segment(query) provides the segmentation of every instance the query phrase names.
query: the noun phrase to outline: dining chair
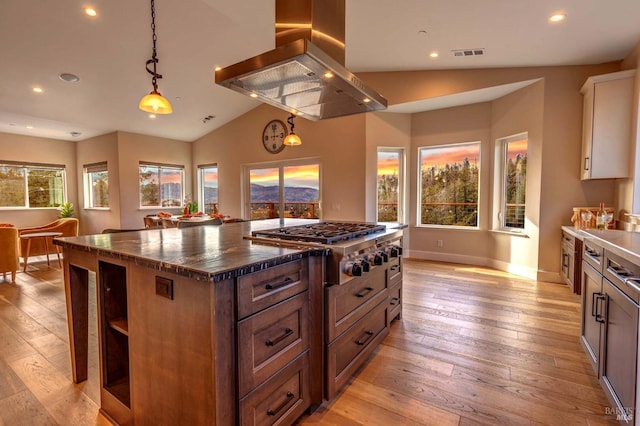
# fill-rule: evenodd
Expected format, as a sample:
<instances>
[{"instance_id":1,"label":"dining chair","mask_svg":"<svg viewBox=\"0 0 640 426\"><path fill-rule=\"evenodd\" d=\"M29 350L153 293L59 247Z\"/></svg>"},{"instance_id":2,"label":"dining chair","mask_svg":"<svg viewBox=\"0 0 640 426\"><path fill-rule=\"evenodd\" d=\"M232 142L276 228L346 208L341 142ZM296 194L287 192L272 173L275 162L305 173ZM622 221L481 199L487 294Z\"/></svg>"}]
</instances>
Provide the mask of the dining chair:
<instances>
[{"instance_id":1,"label":"dining chair","mask_svg":"<svg viewBox=\"0 0 640 426\"><path fill-rule=\"evenodd\" d=\"M155 218L151 216L148 216L143 218L145 228L151 229L162 228L162 224L156 220L155 219Z\"/></svg>"},{"instance_id":2,"label":"dining chair","mask_svg":"<svg viewBox=\"0 0 640 426\"><path fill-rule=\"evenodd\" d=\"M11 271L11 278L13 283L15 283L16 273L19 268L19 258L20 250L18 229L14 227L0 227L0 247L3 247L0 251L0 271L3 275L3 279L6 280L6 273Z\"/></svg>"},{"instance_id":3,"label":"dining chair","mask_svg":"<svg viewBox=\"0 0 640 426\"><path fill-rule=\"evenodd\" d=\"M177 227L177 223L174 221L170 219L164 218L162 218L162 227L165 228L175 228Z\"/></svg>"}]
</instances>

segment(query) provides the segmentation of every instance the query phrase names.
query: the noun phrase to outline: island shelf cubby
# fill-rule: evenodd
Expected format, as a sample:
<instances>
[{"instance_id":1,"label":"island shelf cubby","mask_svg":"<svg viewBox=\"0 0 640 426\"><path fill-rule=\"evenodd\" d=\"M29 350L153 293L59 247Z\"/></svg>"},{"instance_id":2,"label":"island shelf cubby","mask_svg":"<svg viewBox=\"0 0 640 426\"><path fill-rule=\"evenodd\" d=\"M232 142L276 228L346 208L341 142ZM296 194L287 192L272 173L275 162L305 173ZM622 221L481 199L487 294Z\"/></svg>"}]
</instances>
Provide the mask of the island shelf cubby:
<instances>
[{"instance_id":1,"label":"island shelf cubby","mask_svg":"<svg viewBox=\"0 0 640 426\"><path fill-rule=\"evenodd\" d=\"M99 261L99 294L101 323L106 326L101 327L103 360L102 364L102 384L104 389L110 393L119 401L127 407L131 408L130 391L128 317L127 294L127 271L126 267L104 261Z\"/></svg>"}]
</instances>

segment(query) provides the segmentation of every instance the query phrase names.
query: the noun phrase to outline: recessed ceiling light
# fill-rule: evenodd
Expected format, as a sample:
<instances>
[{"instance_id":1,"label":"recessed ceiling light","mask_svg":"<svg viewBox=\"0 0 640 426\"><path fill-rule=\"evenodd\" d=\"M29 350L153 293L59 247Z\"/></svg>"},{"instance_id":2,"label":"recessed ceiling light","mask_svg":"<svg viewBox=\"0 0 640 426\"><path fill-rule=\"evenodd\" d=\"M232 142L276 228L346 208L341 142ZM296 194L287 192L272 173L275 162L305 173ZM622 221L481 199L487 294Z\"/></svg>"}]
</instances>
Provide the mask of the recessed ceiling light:
<instances>
[{"instance_id":1,"label":"recessed ceiling light","mask_svg":"<svg viewBox=\"0 0 640 426\"><path fill-rule=\"evenodd\" d=\"M220 66L216 66L215 69L215 71L219 71L223 68Z\"/></svg>"},{"instance_id":2,"label":"recessed ceiling light","mask_svg":"<svg viewBox=\"0 0 640 426\"><path fill-rule=\"evenodd\" d=\"M97 10L90 6L88 6L84 8L84 13L88 16L93 17L97 16Z\"/></svg>"},{"instance_id":3,"label":"recessed ceiling light","mask_svg":"<svg viewBox=\"0 0 640 426\"><path fill-rule=\"evenodd\" d=\"M332 72L328 71L322 75L325 76L323 77L330 79L328 78L333 78L334 76L334 74Z\"/></svg>"},{"instance_id":4,"label":"recessed ceiling light","mask_svg":"<svg viewBox=\"0 0 640 426\"><path fill-rule=\"evenodd\" d=\"M33 126L29 125L27 125L26 128L29 129L33 129Z\"/></svg>"},{"instance_id":5,"label":"recessed ceiling light","mask_svg":"<svg viewBox=\"0 0 640 426\"><path fill-rule=\"evenodd\" d=\"M156 115L154 114L149 114L149 118L151 119L155 119L156 117Z\"/></svg>"},{"instance_id":6,"label":"recessed ceiling light","mask_svg":"<svg viewBox=\"0 0 640 426\"><path fill-rule=\"evenodd\" d=\"M70 134L72 137L80 137L78 136L82 135L82 133L77 131L71 131Z\"/></svg>"},{"instance_id":7,"label":"recessed ceiling light","mask_svg":"<svg viewBox=\"0 0 640 426\"><path fill-rule=\"evenodd\" d=\"M565 20L566 18L566 14L562 13L555 13L549 17L549 21L552 22L560 22Z\"/></svg>"},{"instance_id":8,"label":"recessed ceiling light","mask_svg":"<svg viewBox=\"0 0 640 426\"><path fill-rule=\"evenodd\" d=\"M253 93L252 92L249 96L253 98L257 98L258 96L257 94Z\"/></svg>"},{"instance_id":9,"label":"recessed ceiling light","mask_svg":"<svg viewBox=\"0 0 640 426\"><path fill-rule=\"evenodd\" d=\"M439 53L435 51L434 51L429 54L430 59L431 58L437 58L439 57Z\"/></svg>"},{"instance_id":10,"label":"recessed ceiling light","mask_svg":"<svg viewBox=\"0 0 640 426\"><path fill-rule=\"evenodd\" d=\"M40 87L36 86L35 85L32 89L33 92L38 93L43 93L43 89Z\"/></svg>"},{"instance_id":11,"label":"recessed ceiling light","mask_svg":"<svg viewBox=\"0 0 640 426\"><path fill-rule=\"evenodd\" d=\"M69 73L61 73L59 76L60 79L67 82L79 82L80 80L81 79L77 76L73 74Z\"/></svg>"},{"instance_id":12,"label":"recessed ceiling light","mask_svg":"<svg viewBox=\"0 0 640 426\"><path fill-rule=\"evenodd\" d=\"M363 101L364 103L368 103L372 101L368 98L364 98Z\"/></svg>"}]
</instances>

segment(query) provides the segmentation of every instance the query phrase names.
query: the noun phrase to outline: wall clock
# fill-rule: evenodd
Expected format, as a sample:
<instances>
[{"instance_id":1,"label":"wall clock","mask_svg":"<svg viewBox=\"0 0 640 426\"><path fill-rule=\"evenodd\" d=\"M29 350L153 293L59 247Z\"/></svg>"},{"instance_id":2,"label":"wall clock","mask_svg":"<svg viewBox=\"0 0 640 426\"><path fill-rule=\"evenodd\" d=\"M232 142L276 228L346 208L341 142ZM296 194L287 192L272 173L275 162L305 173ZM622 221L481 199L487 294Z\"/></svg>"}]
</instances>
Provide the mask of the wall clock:
<instances>
[{"instance_id":1,"label":"wall clock","mask_svg":"<svg viewBox=\"0 0 640 426\"><path fill-rule=\"evenodd\" d=\"M264 128L262 136L262 142L265 149L272 154L280 153L285 147L284 140L288 133L285 124L280 120L271 120Z\"/></svg>"}]
</instances>

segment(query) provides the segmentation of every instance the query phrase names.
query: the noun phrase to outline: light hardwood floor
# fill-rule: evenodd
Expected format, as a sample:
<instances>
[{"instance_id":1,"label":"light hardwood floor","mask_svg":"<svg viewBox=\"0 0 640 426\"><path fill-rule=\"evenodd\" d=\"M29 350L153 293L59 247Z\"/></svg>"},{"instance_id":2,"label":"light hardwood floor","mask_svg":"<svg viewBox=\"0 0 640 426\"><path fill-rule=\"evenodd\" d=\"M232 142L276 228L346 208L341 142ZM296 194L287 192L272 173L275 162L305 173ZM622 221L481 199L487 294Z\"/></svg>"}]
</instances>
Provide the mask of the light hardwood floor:
<instances>
[{"instance_id":1,"label":"light hardwood floor","mask_svg":"<svg viewBox=\"0 0 640 426\"><path fill-rule=\"evenodd\" d=\"M366 365L338 397L300 420L300 425L521 425L596 425L617 423L606 416L607 401L579 343L579 299L564 285L531 281L486 268L420 261L405 261L403 318L391 324L391 332ZM47 268L46 263L30 263L27 273L18 273L16 285L0 280L0 425L105 425L109 423L98 413L99 379L97 369L95 303L91 303L90 365L88 381L78 386L71 382L67 327L62 274L57 267Z\"/></svg>"}]
</instances>

